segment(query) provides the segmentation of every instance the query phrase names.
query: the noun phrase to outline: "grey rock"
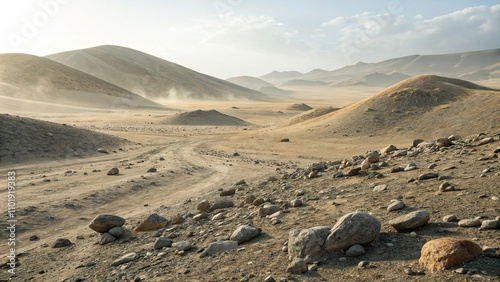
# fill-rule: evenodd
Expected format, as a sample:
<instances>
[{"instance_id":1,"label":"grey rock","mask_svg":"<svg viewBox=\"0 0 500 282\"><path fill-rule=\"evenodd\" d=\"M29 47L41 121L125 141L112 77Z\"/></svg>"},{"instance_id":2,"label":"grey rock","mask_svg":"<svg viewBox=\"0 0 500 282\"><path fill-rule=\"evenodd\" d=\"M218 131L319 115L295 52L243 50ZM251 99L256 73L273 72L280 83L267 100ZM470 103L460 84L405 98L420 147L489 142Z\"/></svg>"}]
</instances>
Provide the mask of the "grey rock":
<instances>
[{"instance_id":1,"label":"grey rock","mask_svg":"<svg viewBox=\"0 0 500 282\"><path fill-rule=\"evenodd\" d=\"M230 189L222 191L219 195L222 197L226 196L230 196L235 194L236 190L235 188L230 188Z\"/></svg>"},{"instance_id":2,"label":"grey rock","mask_svg":"<svg viewBox=\"0 0 500 282\"><path fill-rule=\"evenodd\" d=\"M381 150L380 153L381 155L385 155L397 150L397 149L394 145L390 145L386 147Z\"/></svg>"},{"instance_id":3,"label":"grey rock","mask_svg":"<svg viewBox=\"0 0 500 282\"><path fill-rule=\"evenodd\" d=\"M202 200L202 201L198 203L196 209L200 211L205 211L210 209L211 205L209 201L207 200Z\"/></svg>"},{"instance_id":4,"label":"grey rock","mask_svg":"<svg viewBox=\"0 0 500 282\"><path fill-rule=\"evenodd\" d=\"M99 243L101 245L107 244L116 240L116 237L107 232L103 233L102 232L101 237Z\"/></svg>"},{"instance_id":5,"label":"grey rock","mask_svg":"<svg viewBox=\"0 0 500 282\"><path fill-rule=\"evenodd\" d=\"M463 219L459 221L458 224L461 227L476 227L481 226L481 221L478 219Z\"/></svg>"},{"instance_id":6,"label":"grey rock","mask_svg":"<svg viewBox=\"0 0 500 282\"><path fill-rule=\"evenodd\" d=\"M423 173L425 174L421 174L416 178L419 180L425 180L434 178L438 178L440 176L436 173Z\"/></svg>"},{"instance_id":7,"label":"grey rock","mask_svg":"<svg viewBox=\"0 0 500 282\"><path fill-rule=\"evenodd\" d=\"M232 201L224 199L219 199L221 200L217 200L211 207L212 212L213 211L218 209L222 209L232 207L234 206L234 203Z\"/></svg>"},{"instance_id":8,"label":"grey rock","mask_svg":"<svg viewBox=\"0 0 500 282\"><path fill-rule=\"evenodd\" d=\"M244 201L245 204L249 204L254 203L252 202L256 200L256 196L252 195L248 196L247 196Z\"/></svg>"},{"instance_id":9,"label":"grey rock","mask_svg":"<svg viewBox=\"0 0 500 282\"><path fill-rule=\"evenodd\" d=\"M495 220L483 220L481 224L481 229L495 229L500 227L499 221Z\"/></svg>"},{"instance_id":10,"label":"grey rock","mask_svg":"<svg viewBox=\"0 0 500 282\"><path fill-rule=\"evenodd\" d=\"M133 253L128 253L115 260L110 264L113 266L118 266L125 263L135 260L138 256L137 253L131 252Z\"/></svg>"},{"instance_id":11,"label":"grey rock","mask_svg":"<svg viewBox=\"0 0 500 282\"><path fill-rule=\"evenodd\" d=\"M405 207L405 203L403 201L399 200L395 200L387 207L387 211L389 212L399 210L404 208Z\"/></svg>"},{"instance_id":12,"label":"grey rock","mask_svg":"<svg viewBox=\"0 0 500 282\"><path fill-rule=\"evenodd\" d=\"M344 172L344 176L354 176L359 175L357 174L361 171L361 167L357 167L349 169L345 174Z\"/></svg>"},{"instance_id":13,"label":"grey rock","mask_svg":"<svg viewBox=\"0 0 500 282\"><path fill-rule=\"evenodd\" d=\"M213 255L217 253L237 249L238 245L239 244L235 241L230 240L226 241L219 241L213 242L200 254L200 258Z\"/></svg>"},{"instance_id":14,"label":"grey rock","mask_svg":"<svg viewBox=\"0 0 500 282\"><path fill-rule=\"evenodd\" d=\"M291 201L291 206L294 207L298 207L303 205L303 202L299 199L295 199Z\"/></svg>"},{"instance_id":15,"label":"grey rock","mask_svg":"<svg viewBox=\"0 0 500 282\"><path fill-rule=\"evenodd\" d=\"M119 169L115 167L115 168L110 169L107 173L107 175L118 175L119 173Z\"/></svg>"},{"instance_id":16,"label":"grey rock","mask_svg":"<svg viewBox=\"0 0 500 282\"><path fill-rule=\"evenodd\" d=\"M458 219L456 215L450 214L451 215L446 215L443 217L443 221L446 222L454 222L458 221Z\"/></svg>"},{"instance_id":17,"label":"grey rock","mask_svg":"<svg viewBox=\"0 0 500 282\"><path fill-rule=\"evenodd\" d=\"M374 217L366 213L360 212L355 212L344 215L332 228L330 233L325 242L325 248L328 252L346 249L355 244L365 244L374 240L379 234L381 227L380 221Z\"/></svg>"},{"instance_id":18,"label":"grey rock","mask_svg":"<svg viewBox=\"0 0 500 282\"><path fill-rule=\"evenodd\" d=\"M364 254L365 254L365 250L362 245L357 244L350 247L349 248L345 253L346 256L351 257L355 257L360 256Z\"/></svg>"},{"instance_id":19,"label":"grey rock","mask_svg":"<svg viewBox=\"0 0 500 282\"><path fill-rule=\"evenodd\" d=\"M171 247L173 242L169 239L165 237L160 237L156 239L153 245L153 249L158 250L156 249L161 249L164 247Z\"/></svg>"},{"instance_id":20,"label":"grey rock","mask_svg":"<svg viewBox=\"0 0 500 282\"><path fill-rule=\"evenodd\" d=\"M389 225L390 225L399 232L408 232L420 227L424 225L429 221L430 217L430 213L426 210L419 210L401 216L396 218L389 221Z\"/></svg>"},{"instance_id":21,"label":"grey rock","mask_svg":"<svg viewBox=\"0 0 500 282\"><path fill-rule=\"evenodd\" d=\"M72 243L69 239L65 238L59 238L55 240L55 242L50 246L53 248L60 248L70 246L72 245Z\"/></svg>"},{"instance_id":22,"label":"grey rock","mask_svg":"<svg viewBox=\"0 0 500 282\"><path fill-rule=\"evenodd\" d=\"M176 242L172 244L172 247L178 250L185 251L189 250L192 246L192 244L186 241L179 241L181 242Z\"/></svg>"},{"instance_id":23,"label":"grey rock","mask_svg":"<svg viewBox=\"0 0 500 282\"><path fill-rule=\"evenodd\" d=\"M124 234L124 228L120 226L116 227L114 227L108 230L108 233L112 235L113 237L118 238L122 237Z\"/></svg>"},{"instance_id":24,"label":"grey rock","mask_svg":"<svg viewBox=\"0 0 500 282\"><path fill-rule=\"evenodd\" d=\"M387 185L383 184L379 185L378 185L373 188L373 192L381 192L385 190L387 190Z\"/></svg>"},{"instance_id":25,"label":"grey rock","mask_svg":"<svg viewBox=\"0 0 500 282\"><path fill-rule=\"evenodd\" d=\"M287 266L286 271L288 273L295 274L299 274L304 273L308 271L307 263L302 259L300 258L296 258Z\"/></svg>"},{"instance_id":26,"label":"grey rock","mask_svg":"<svg viewBox=\"0 0 500 282\"><path fill-rule=\"evenodd\" d=\"M320 226L307 229L299 230L294 230L290 231L289 235L288 244L288 251L290 259L301 258L305 260L306 262L311 263L315 261L324 255L324 251L323 247L326 240L330 232L330 228L325 226Z\"/></svg>"},{"instance_id":27,"label":"grey rock","mask_svg":"<svg viewBox=\"0 0 500 282\"><path fill-rule=\"evenodd\" d=\"M372 151L365 155L365 160L369 163L375 163L379 161L380 157L379 153L375 151Z\"/></svg>"},{"instance_id":28,"label":"grey rock","mask_svg":"<svg viewBox=\"0 0 500 282\"><path fill-rule=\"evenodd\" d=\"M111 215L104 214L96 216L89 225L90 228L95 231L101 233L107 232L109 230L114 227L120 227L124 225L125 223L125 219L121 217L115 215Z\"/></svg>"},{"instance_id":29,"label":"grey rock","mask_svg":"<svg viewBox=\"0 0 500 282\"><path fill-rule=\"evenodd\" d=\"M280 210L280 208L278 205L272 204L265 204L264 206L259 209L259 216L264 217L268 215L272 214Z\"/></svg>"},{"instance_id":30,"label":"grey rock","mask_svg":"<svg viewBox=\"0 0 500 282\"><path fill-rule=\"evenodd\" d=\"M240 244L244 242L248 241L259 235L261 231L260 229L249 225L241 225L237 227L237 228L232 234L230 237L230 240L235 241L236 241Z\"/></svg>"}]
</instances>

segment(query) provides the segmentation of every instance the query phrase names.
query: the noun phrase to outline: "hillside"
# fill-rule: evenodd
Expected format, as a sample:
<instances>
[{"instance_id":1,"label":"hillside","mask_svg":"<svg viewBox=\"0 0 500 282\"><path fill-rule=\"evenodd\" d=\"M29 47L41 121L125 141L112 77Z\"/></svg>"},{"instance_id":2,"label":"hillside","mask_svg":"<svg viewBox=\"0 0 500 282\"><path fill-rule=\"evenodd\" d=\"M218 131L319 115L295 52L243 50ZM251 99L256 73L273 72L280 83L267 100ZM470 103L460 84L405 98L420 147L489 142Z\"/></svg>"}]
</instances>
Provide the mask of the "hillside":
<instances>
[{"instance_id":1,"label":"hillside","mask_svg":"<svg viewBox=\"0 0 500 282\"><path fill-rule=\"evenodd\" d=\"M225 79L230 82L247 88L252 89L271 96L292 94L293 91L283 89L276 87L272 84L261 79L255 77L247 76L240 76L236 77Z\"/></svg>"},{"instance_id":2,"label":"hillside","mask_svg":"<svg viewBox=\"0 0 500 282\"><path fill-rule=\"evenodd\" d=\"M149 108L166 109L161 105L152 101L98 78L45 58L24 54L0 54L0 98L3 107L14 104L16 109L32 106L38 107L40 103L46 103L47 108L51 105L63 105L69 108L79 107L86 108L112 109Z\"/></svg>"},{"instance_id":3,"label":"hillside","mask_svg":"<svg viewBox=\"0 0 500 282\"><path fill-rule=\"evenodd\" d=\"M462 80L430 75L421 75L407 79L363 100L329 114L297 124L285 130L302 132L313 130L321 136L350 135L369 135L402 134L412 135L416 132L425 132L425 136L443 134L460 134L464 135L471 134L471 131L491 130L500 127L500 91L487 88Z\"/></svg>"},{"instance_id":4,"label":"hillside","mask_svg":"<svg viewBox=\"0 0 500 282\"><path fill-rule=\"evenodd\" d=\"M354 76L348 79L342 81L338 83L333 83L328 86L333 87L356 86L356 85L365 86L373 86L380 87L378 86L386 87L394 84L406 79L410 77L410 76L400 73L396 72L388 74L380 73L376 72L365 75Z\"/></svg>"},{"instance_id":5,"label":"hillside","mask_svg":"<svg viewBox=\"0 0 500 282\"><path fill-rule=\"evenodd\" d=\"M182 125L205 126L241 126L252 125L245 121L232 116L226 115L215 110L210 110L206 111L202 110L197 110L195 111L187 112L175 114L174 116L164 118L160 123L170 125Z\"/></svg>"},{"instance_id":6,"label":"hillside","mask_svg":"<svg viewBox=\"0 0 500 282\"><path fill-rule=\"evenodd\" d=\"M92 75L119 86L130 91L151 99L188 99L211 100L230 100L234 99L259 100L268 98L264 94L211 76L200 73L182 66L142 52L124 47L106 45L86 49L63 52L46 56L50 59Z\"/></svg>"}]
</instances>

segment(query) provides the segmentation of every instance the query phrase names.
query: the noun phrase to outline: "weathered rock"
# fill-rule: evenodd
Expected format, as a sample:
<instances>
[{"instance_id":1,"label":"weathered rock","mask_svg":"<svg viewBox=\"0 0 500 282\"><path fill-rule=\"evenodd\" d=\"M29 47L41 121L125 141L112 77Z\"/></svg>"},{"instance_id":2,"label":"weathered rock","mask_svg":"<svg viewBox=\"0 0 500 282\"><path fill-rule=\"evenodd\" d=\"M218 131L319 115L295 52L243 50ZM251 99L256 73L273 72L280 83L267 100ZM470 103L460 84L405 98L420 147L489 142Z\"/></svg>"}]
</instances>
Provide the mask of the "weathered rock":
<instances>
[{"instance_id":1,"label":"weathered rock","mask_svg":"<svg viewBox=\"0 0 500 282\"><path fill-rule=\"evenodd\" d=\"M238 248L238 244L236 241L228 240L226 241L219 241L213 242L200 254L200 258L213 255L220 252L223 252L236 249Z\"/></svg>"},{"instance_id":2,"label":"weathered rock","mask_svg":"<svg viewBox=\"0 0 500 282\"><path fill-rule=\"evenodd\" d=\"M425 174L421 174L416 178L419 180L425 180L434 178L438 178L440 176L436 173L423 173Z\"/></svg>"},{"instance_id":3,"label":"weathered rock","mask_svg":"<svg viewBox=\"0 0 500 282\"><path fill-rule=\"evenodd\" d=\"M165 218L155 213L153 213L147 217L145 221L143 221L140 225L135 228L135 231L141 232L142 231L146 231L158 229L163 227L167 225L169 221Z\"/></svg>"},{"instance_id":4,"label":"weathered rock","mask_svg":"<svg viewBox=\"0 0 500 282\"><path fill-rule=\"evenodd\" d=\"M264 282L276 282L276 280L270 275L268 276L264 279Z\"/></svg>"},{"instance_id":5,"label":"weathered rock","mask_svg":"<svg viewBox=\"0 0 500 282\"><path fill-rule=\"evenodd\" d=\"M413 139L412 146L412 147L416 147L423 142L425 141L422 139L415 139L414 141Z\"/></svg>"},{"instance_id":6,"label":"weathered rock","mask_svg":"<svg viewBox=\"0 0 500 282\"><path fill-rule=\"evenodd\" d=\"M211 220L213 221L220 220L224 218L224 214L225 213L221 212L213 216Z\"/></svg>"},{"instance_id":7,"label":"weathered rock","mask_svg":"<svg viewBox=\"0 0 500 282\"><path fill-rule=\"evenodd\" d=\"M500 224L499 221L495 220L483 220L481 224L481 229L493 229L500 228Z\"/></svg>"},{"instance_id":8,"label":"weathered rock","mask_svg":"<svg viewBox=\"0 0 500 282\"><path fill-rule=\"evenodd\" d=\"M108 233L112 235L113 237L118 238L122 237L123 236L125 231L123 227L119 226L118 227L114 227L108 230Z\"/></svg>"},{"instance_id":9,"label":"weathered rock","mask_svg":"<svg viewBox=\"0 0 500 282\"><path fill-rule=\"evenodd\" d=\"M184 221L184 217L180 214L176 214L172 219L172 224L179 224L183 222Z\"/></svg>"},{"instance_id":10,"label":"weathered rock","mask_svg":"<svg viewBox=\"0 0 500 282\"><path fill-rule=\"evenodd\" d=\"M113 215L102 214L97 216L93 219L89 225L90 228L95 231L101 233L107 232L109 230L114 227L120 227L124 225L125 223L125 219L119 216Z\"/></svg>"},{"instance_id":11,"label":"weathered rock","mask_svg":"<svg viewBox=\"0 0 500 282\"><path fill-rule=\"evenodd\" d=\"M282 142L289 142L290 141L289 138L283 138L279 141Z\"/></svg>"},{"instance_id":12,"label":"weathered rock","mask_svg":"<svg viewBox=\"0 0 500 282\"><path fill-rule=\"evenodd\" d=\"M294 207L298 207L303 205L303 202L299 199L295 199L291 201L291 206Z\"/></svg>"},{"instance_id":13,"label":"weathered rock","mask_svg":"<svg viewBox=\"0 0 500 282\"><path fill-rule=\"evenodd\" d=\"M463 227L477 227L481 225L481 221L478 219L463 219L458 222L458 226Z\"/></svg>"},{"instance_id":14,"label":"weathered rock","mask_svg":"<svg viewBox=\"0 0 500 282\"><path fill-rule=\"evenodd\" d=\"M176 242L172 244L172 247L178 250L185 251L189 250L192 246L192 244L186 241L179 241L181 242Z\"/></svg>"},{"instance_id":15,"label":"weathered rock","mask_svg":"<svg viewBox=\"0 0 500 282\"><path fill-rule=\"evenodd\" d=\"M157 169L155 168L151 168L147 170L148 173L152 173L157 172Z\"/></svg>"},{"instance_id":16,"label":"weathered rock","mask_svg":"<svg viewBox=\"0 0 500 282\"><path fill-rule=\"evenodd\" d=\"M478 257L482 252L481 247L475 243L467 240L452 238L440 238L434 240L428 241L423 247L421 251L421 256L419 260L419 264L432 272L440 271L451 267L469 262Z\"/></svg>"},{"instance_id":17,"label":"weathered rock","mask_svg":"<svg viewBox=\"0 0 500 282\"><path fill-rule=\"evenodd\" d=\"M109 154L109 152L105 149L103 148L99 148L98 147L97 152L102 153Z\"/></svg>"},{"instance_id":18,"label":"weathered rock","mask_svg":"<svg viewBox=\"0 0 500 282\"><path fill-rule=\"evenodd\" d=\"M217 200L211 207L211 211L217 210L218 209L222 209L232 207L234 206L234 203L232 201L224 199L219 199L221 200Z\"/></svg>"},{"instance_id":19,"label":"weathered rock","mask_svg":"<svg viewBox=\"0 0 500 282\"><path fill-rule=\"evenodd\" d=\"M450 214L451 215L446 215L443 217L443 221L446 222L453 222L458 221L458 219L456 215Z\"/></svg>"},{"instance_id":20,"label":"weathered rock","mask_svg":"<svg viewBox=\"0 0 500 282\"><path fill-rule=\"evenodd\" d=\"M72 245L72 243L69 239L65 238L59 238L55 240L55 242L50 246L53 248L60 248L70 246Z\"/></svg>"},{"instance_id":21,"label":"weathered rock","mask_svg":"<svg viewBox=\"0 0 500 282\"><path fill-rule=\"evenodd\" d=\"M131 252L133 253L130 253L126 254L115 260L110 264L113 266L118 266L125 263L135 260L138 256L137 253Z\"/></svg>"},{"instance_id":22,"label":"weathered rock","mask_svg":"<svg viewBox=\"0 0 500 282\"><path fill-rule=\"evenodd\" d=\"M230 189L222 191L219 195L222 197L225 196L230 196L235 194L236 190L235 188L230 188Z\"/></svg>"},{"instance_id":23,"label":"weathered rock","mask_svg":"<svg viewBox=\"0 0 500 282\"><path fill-rule=\"evenodd\" d=\"M252 203L252 205L256 206L260 206L261 204L265 203L265 200L262 198L259 198L255 199Z\"/></svg>"},{"instance_id":24,"label":"weathered rock","mask_svg":"<svg viewBox=\"0 0 500 282\"><path fill-rule=\"evenodd\" d=\"M379 161L380 157L379 153L375 151L372 151L365 155L365 160L370 163L375 163Z\"/></svg>"},{"instance_id":25,"label":"weathered rock","mask_svg":"<svg viewBox=\"0 0 500 282\"><path fill-rule=\"evenodd\" d=\"M324 251L323 247L326 240L330 232L330 228L325 226L320 226L301 230L294 230L290 231L289 235L288 244L288 251L290 259L301 258L305 260L306 262L311 263L319 258L324 255Z\"/></svg>"},{"instance_id":26,"label":"weathered rock","mask_svg":"<svg viewBox=\"0 0 500 282\"><path fill-rule=\"evenodd\" d=\"M261 231L261 229L248 225L241 225L237 227L237 228L232 234L230 237L230 240L235 241L236 241L240 244L244 242L248 241L259 235Z\"/></svg>"},{"instance_id":27,"label":"weathered rock","mask_svg":"<svg viewBox=\"0 0 500 282\"><path fill-rule=\"evenodd\" d=\"M399 200L395 200L387 207L387 211L389 212L397 210L399 210L405 207L405 203L403 201Z\"/></svg>"},{"instance_id":28,"label":"weathered rock","mask_svg":"<svg viewBox=\"0 0 500 282\"><path fill-rule=\"evenodd\" d=\"M264 217L268 215L272 214L280 210L280 208L278 205L272 204L265 204L264 206L259 209L259 216Z\"/></svg>"},{"instance_id":29,"label":"weathered rock","mask_svg":"<svg viewBox=\"0 0 500 282\"><path fill-rule=\"evenodd\" d=\"M115 167L115 168L110 169L107 173L107 175L118 175L119 173L119 169Z\"/></svg>"},{"instance_id":30,"label":"weathered rock","mask_svg":"<svg viewBox=\"0 0 500 282\"><path fill-rule=\"evenodd\" d=\"M374 240L379 234L381 227L380 221L374 217L366 213L360 212L355 212L344 215L332 228L330 233L325 242L325 248L328 252L346 249L355 244L366 244Z\"/></svg>"},{"instance_id":31,"label":"weathered rock","mask_svg":"<svg viewBox=\"0 0 500 282\"><path fill-rule=\"evenodd\" d=\"M360 256L366 253L362 245L357 244L352 246L345 252L345 254L346 256L351 257L355 257Z\"/></svg>"},{"instance_id":32,"label":"weathered rock","mask_svg":"<svg viewBox=\"0 0 500 282\"><path fill-rule=\"evenodd\" d=\"M378 185L373 188L373 192L381 192L385 190L387 190L387 185L385 184L380 184L382 185Z\"/></svg>"},{"instance_id":33,"label":"weathered rock","mask_svg":"<svg viewBox=\"0 0 500 282\"><path fill-rule=\"evenodd\" d=\"M389 221L389 225L390 225L399 232L408 232L420 227L424 225L428 222L430 218L430 213L426 210L415 211L401 216L396 218Z\"/></svg>"},{"instance_id":34,"label":"weathered rock","mask_svg":"<svg viewBox=\"0 0 500 282\"><path fill-rule=\"evenodd\" d=\"M300 258L296 258L298 259L295 259L287 266L286 271L288 273L295 274L299 274L304 273L308 271L307 263L302 259Z\"/></svg>"},{"instance_id":35,"label":"weathered rock","mask_svg":"<svg viewBox=\"0 0 500 282\"><path fill-rule=\"evenodd\" d=\"M494 142L495 141L494 138L490 137L486 137L488 138L484 138L479 141L477 145L483 145Z\"/></svg>"},{"instance_id":36,"label":"weathered rock","mask_svg":"<svg viewBox=\"0 0 500 282\"><path fill-rule=\"evenodd\" d=\"M385 155L397 150L397 149L394 145L390 145L386 147L381 150L380 153L381 155Z\"/></svg>"},{"instance_id":37,"label":"weathered rock","mask_svg":"<svg viewBox=\"0 0 500 282\"><path fill-rule=\"evenodd\" d=\"M450 191L454 191L455 189L455 187L448 182L443 182L439 187L439 191L445 192Z\"/></svg>"},{"instance_id":38,"label":"weathered rock","mask_svg":"<svg viewBox=\"0 0 500 282\"><path fill-rule=\"evenodd\" d=\"M101 245L107 244L116 240L116 237L107 232L103 233L102 232L101 237L99 243Z\"/></svg>"},{"instance_id":39,"label":"weathered rock","mask_svg":"<svg viewBox=\"0 0 500 282\"><path fill-rule=\"evenodd\" d=\"M164 247L171 247L173 242L169 239L165 237L160 237L156 239L153 245L153 249L158 250L156 249L161 249Z\"/></svg>"},{"instance_id":40,"label":"weathered rock","mask_svg":"<svg viewBox=\"0 0 500 282\"><path fill-rule=\"evenodd\" d=\"M436 140L436 145L440 147L449 147L451 144L450 140L447 138L440 138Z\"/></svg>"},{"instance_id":41,"label":"weathered rock","mask_svg":"<svg viewBox=\"0 0 500 282\"><path fill-rule=\"evenodd\" d=\"M198 203L196 209L200 211L205 211L210 209L211 205L209 201L207 200L202 200L202 201Z\"/></svg>"},{"instance_id":42,"label":"weathered rock","mask_svg":"<svg viewBox=\"0 0 500 282\"><path fill-rule=\"evenodd\" d=\"M244 201L245 204L249 204L254 203L252 202L256 200L256 196L252 195L248 196L247 196Z\"/></svg>"},{"instance_id":43,"label":"weathered rock","mask_svg":"<svg viewBox=\"0 0 500 282\"><path fill-rule=\"evenodd\" d=\"M345 176L354 176L359 175L357 174L361 171L361 167L357 167L349 169L346 173L342 174Z\"/></svg>"},{"instance_id":44,"label":"weathered rock","mask_svg":"<svg viewBox=\"0 0 500 282\"><path fill-rule=\"evenodd\" d=\"M205 213L199 213L201 214L197 214L193 216L193 220L195 221L199 221L203 219L207 218L208 215Z\"/></svg>"}]
</instances>

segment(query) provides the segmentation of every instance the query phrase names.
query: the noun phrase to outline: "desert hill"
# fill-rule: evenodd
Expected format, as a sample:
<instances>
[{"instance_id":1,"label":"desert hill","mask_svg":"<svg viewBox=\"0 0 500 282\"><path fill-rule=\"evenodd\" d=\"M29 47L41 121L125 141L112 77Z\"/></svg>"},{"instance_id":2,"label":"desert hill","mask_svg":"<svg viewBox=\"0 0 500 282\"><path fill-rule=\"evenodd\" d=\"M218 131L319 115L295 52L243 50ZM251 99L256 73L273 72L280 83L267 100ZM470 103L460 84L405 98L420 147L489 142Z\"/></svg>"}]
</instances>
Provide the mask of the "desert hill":
<instances>
[{"instance_id":1,"label":"desert hill","mask_svg":"<svg viewBox=\"0 0 500 282\"><path fill-rule=\"evenodd\" d=\"M106 45L85 49L59 53L46 56L50 59L95 76L142 96L152 99L166 99L170 98L185 99L229 100L234 99L258 100L267 98L265 94L211 76L200 73L182 66L159 58L139 51L123 47Z\"/></svg>"},{"instance_id":2,"label":"desert hill","mask_svg":"<svg viewBox=\"0 0 500 282\"><path fill-rule=\"evenodd\" d=\"M332 83L329 87L338 87L359 85L366 86L389 86L404 80L411 77L410 76L397 72L387 74L375 72L365 75L354 76L348 79L342 81L338 83Z\"/></svg>"},{"instance_id":3,"label":"desert hill","mask_svg":"<svg viewBox=\"0 0 500 282\"><path fill-rule=\"evenodd\" d=\"M228 81L235 84L251 89L261 92L270 96L281 95L285 95L293 93L293 91L283 89L279 88L268 82L258 78L249 76L237 76L239 77L234 77L226 79Z\"/></svg>"},{"instance_id":4,"label":"desert hill","mask_svg":"<svg viewBox=\"0 0 500 282\"><path fill-rule=\"evenodd\" d=\"M83 72L45 58L24 54L0 54L0 97L3 107L10 105L18 105L14 108L28 107L30 103L38 107L38 103L48 103L58 105L64 105L68 107L81 107L107 109L142 108L151 108L166 109L161 105L152 101L105 81Z\"/></svg>"},{"instance_id":5,"label":"desert hill","mask_svg":"<svg viewBox=\"0 0 500 282\"><path fill-rule=\"evenodd\" d=\"M437 135L442 134L459 134L466 135L473 131L489 130L500 127L500 91L487 88L467 81L431 75L420 75L405 80L361 101L326 115L297 124L286 130L302 132L312 130L322 136L339 134L348 135L364 135L399 134L414 134L418 132Z\"/></svg>"},{"instance_id":6,"label":"desert hill","mask_svg":"<svg viewBox=\"0 0 500 282\"><path fill-rule=\"evenodd\" d=\"M308 111L312 109L314 109L308 105L304 103L300 103L298 104L294 104L287 107L286 110L299 111Z\"/></svg>"},{"instance_id":7,"label":"desert hill","mask_svg":"<svg viewBox=\"0 0 500 282\"><path fill-rule=\"evenodd\" d=\"M163 119L160 123L162 124L175 125L182 125L205 126L246 126L251 124L245 121L238 118L232 116L226 115L215 110L210 110L206 111L202 110L197 110L188 112L180 113L174 115Z\"/></svg>"},{"instance_id":8,"label":"desert hill","mask_svg":"<svg viewBox=\"0 0 500 282\"><path fill-rule=\"evenodd\" d=\"M295 79L318 81L322 81L332 84L340 83L345 80L376 73L384 74L388 75L395 72L405 75L412 76L423 74L431 74L450 77L477 80L483 80L500 77L498 66L500 62L500 49L487 50L449 54L427 55L414 55L395 58L375 63L358 62L357 64L343 67L332 71L314 70L305 74L290 71L286 72L275 72L259 77L275 84L283 83L290 80Z\"/></svg>"},{"instance_id":9,"label":"desert hill","mask_svg":"<svg viewBox=\"0 0 500 282\"><path fill-rule=\"evenodd\" d=\"M311 109L286 120L277 125L278 129L280 127L287 127L304 122L310 120L320 117L338 110L338 108L328 107L321 107L323 108Z\"/></svg>"},{"instance_id":10,"label":"desert hill","mask_svg":"<svg viewBox=\"0 0 500 282\"><path fill-rule=\"evenodd\" d=\"M0 121L0 158L3 164L13 163L22 160L23 164L32 161L62 159L70 160L75 158L100 154L97 150L102 148L108 151L117 150L120 146L130 144L127 140L109 135L67 125L55 123L23 117L13 116L6 114L0 114Z\"/></svg>"}]
</instances>

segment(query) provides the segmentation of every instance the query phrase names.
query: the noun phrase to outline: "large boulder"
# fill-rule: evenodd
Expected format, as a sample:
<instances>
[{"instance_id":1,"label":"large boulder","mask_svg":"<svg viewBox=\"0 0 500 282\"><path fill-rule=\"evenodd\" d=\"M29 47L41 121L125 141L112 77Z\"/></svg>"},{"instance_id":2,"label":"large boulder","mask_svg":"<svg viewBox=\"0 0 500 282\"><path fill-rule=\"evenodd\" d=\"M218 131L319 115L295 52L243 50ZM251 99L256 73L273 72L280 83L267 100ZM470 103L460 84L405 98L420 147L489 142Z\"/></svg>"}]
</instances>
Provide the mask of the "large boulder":
<instances>
[{"instance_id":1,"label":"large boulder","mask_svg":"<svg viewBox=\"0 0 500 282\"><path fill-rule=\"evenodd\" d=\"M330 232L330 228L325 226L319 226L307 229L299 230L292 230L289 234L288 247L289 259L301 258L308 263L312 263L324 255L324 251L323 246Z\"/></svg>"},{"instance_id":2,"label":"large boulder","mask_svg":"<svg viewBox=\"0 0 500 282\"><path fill-rule=\"evenodd\" d=\"M450 268L456 265L460 265L466 263L475 259L481 255L482 251L481 247L474 242L466 240L453 238L441 238L429 241L422 247L421 256L418 263L431 272L439 271Z\"/></svg>"},{"instance_id":3,"label":"large boulder","mask_svg":"<svg viewBox=\"0 0 500 282\"><path fill-rule=\"evenodd\" d=\"M97 216L93 219L89 225L89 227L93 230L97 232L102 233L109 231L111 228L116 227L120 227L124 225L125 223L125 219L119 216L113 215L102 214Z\"/></svg>"},{"instance_id":4,"label":"large boulder","mask_svg":"<svg viewBox=\"0 0 500 282\"><path fill-rule=\"evenodd\" d=\"M230 240L235 241L236 241L240 244L244 242L248 241L257 236L261 233L261 229L248 225L240 225L232 234L230 237Z\"/></svg>"},{"instance_id":5,"label":"large boulder","mask_svg":"<svg viewBox=\"0 0 500 282\"><path fill-rule=\"evenodd\" d=\"M326 251L329 252L340 250L344 250L356 244L366 244L374 240L378 235L381 228L381 224L379 220L369 214L361 212L355 212L344 215L332 228L331 232L327 238L324 246Z\"/></svg>"}]
</instances>

